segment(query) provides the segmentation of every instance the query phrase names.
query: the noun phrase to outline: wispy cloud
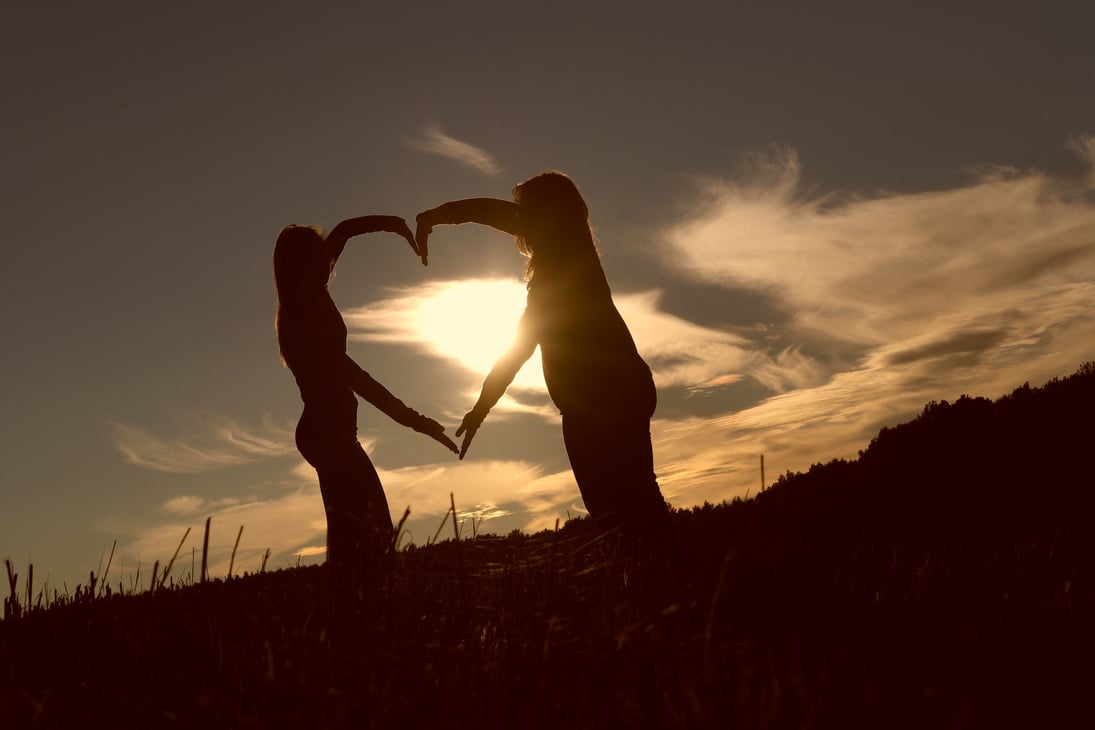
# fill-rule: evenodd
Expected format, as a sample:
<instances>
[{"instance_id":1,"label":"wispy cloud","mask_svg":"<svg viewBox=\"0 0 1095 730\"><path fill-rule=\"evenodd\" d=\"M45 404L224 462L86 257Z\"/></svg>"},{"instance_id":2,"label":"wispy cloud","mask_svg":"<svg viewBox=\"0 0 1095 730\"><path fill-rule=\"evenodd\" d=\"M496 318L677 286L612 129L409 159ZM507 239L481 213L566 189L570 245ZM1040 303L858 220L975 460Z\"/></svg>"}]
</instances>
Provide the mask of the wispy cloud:
<instances>
[{"instance_id":1,"label":"wispy cloud","mask_svg":"<svg viewBox=\"0 0 1095 730\"><path fill-rule=\"evenodd\" d=\"M491 176L498 175L502 170L490 153L483 149L448 135L443 131L439 125L427 125L423 130L420 136L408 140L408 145L412 148L451 159L459 163Z\"/></svg>"},{"instance_id":2,"label":"wispy cloud","mask_svg":"<svg viewBox=\"0 0 1095 730\"><path fill-rule=\"evenodd\" d=\"M1036 384L1072 372L1095 353L1095 207L1091 203L1095 174L1084 180L1056 179L1042 173L992 169L957 190L846 199L809 199L799 190L798 159L792 150L778 149L760 169L761 174L743 184L711 179L704 186L705 203L697 214L669 230L667 263L689 278L724 287L760 290L774 298L780 311L790 313L789 323L773 323L782 342L808 341L816 357L790 355L785 368L770 371L780 356L746 362L744 373L779 393L752 407L720 416L655 422L655 452L667 497L686 504L712 497L723 498L759 488L759 456L766 454L769 477L836 457L854 457L883 426L912 418L926 402L968 394L997 397L1028 381ZM1095 142L1086 137L1071 144L1095 168ZM781 375L812 366L817 372L798 383ZM835 351L842 365L827 369L820 361Z\"/></svg>"},{"instance_id":3,"label":"wispy cloud","mask_svg":"<svg viewBox=\"0 0 1095 730\"><path fill-rule=\"evenodd\" d=\"M162 507L163 511L170 514L183 515L189 515L196 514L203 510L207 500L191 495L182 495L171 499L164 503Z\"/></svg>"},{"instance_id":4,"label":"wispy cloud","mask_svg":"<svg viewBox=\"0 0 1095 730\"><path fill-rule=\"evenodd\" d=\"M178 516L187 516L202 515L223 510L241 503L243 500L234 497L212 500L192 495L181 495L170 499L162 505L161 509L166 514ZM253 496L250 501L254 500Z\"/></svg>"},{"instance_id":5,"label":"wispy cloud","mask_svg":"<svg viewBox=\"0 0 1095 730\"><path fill-rule=\"evenodd\" d=\"M1089 165L1088 176L1090 186L1095 189L1095 135L1080 135L1070 139L1067 146L1073 152Z\"/></svg>"},{"instance_id":6,"label":"wispy cloud","mask_svg":"<svg viewBox=\"0 0 1095 730\"><path fill-rule=\"evenodd\" d=\"M201 472L250 462L262 458L288 455L296 449L292 428L266 422L256 428L245 426L228 417L208 412L198 412L182 417L178 434L169 437L155 434L143 427L119 422L113 423L116 447L129 463L153 470L180 474Z\"/></svg>"},{"instance_id":7,"label":"wispy cloud","mask_svg":"<svg viewBox=\"0 0 1095 730\"><path fill-rule=\"evenodd\" d=\"M1052 179L1043 173L993 169L967 186L953 190L858 199L802 199L799 187L799 165L794 151L782 150L760 178L743 184L708 179L703 192L707 202L701 213L673 227L666 235L670 245L665 262L691 278L713 284L762 290L778 298L795 316L800 329L869 347L933 332L940 321L962 312L968 321L1012 308L1015 297L1053 290L1055 296L1078 297L1095 270L1095 209L1089 201L1087 184ZM1076 142L1086 151L1092 144Z\"/></svg>"},{"instance_id":8,"label":"wispy cloud","mask_svg":"<svg viewBox=\"0 0 1095 730\"><path fill-rule=\"evenodd\" d=\"M741 336L722 330L701 326L666 312L661 307L662 292L657 289L643 292L616 294L613 299L626 322L641 354L651 367L659 387L682 387L690 389L713 387L735 376L755 357L753 345Z\"/></svg>"}]
</instances>

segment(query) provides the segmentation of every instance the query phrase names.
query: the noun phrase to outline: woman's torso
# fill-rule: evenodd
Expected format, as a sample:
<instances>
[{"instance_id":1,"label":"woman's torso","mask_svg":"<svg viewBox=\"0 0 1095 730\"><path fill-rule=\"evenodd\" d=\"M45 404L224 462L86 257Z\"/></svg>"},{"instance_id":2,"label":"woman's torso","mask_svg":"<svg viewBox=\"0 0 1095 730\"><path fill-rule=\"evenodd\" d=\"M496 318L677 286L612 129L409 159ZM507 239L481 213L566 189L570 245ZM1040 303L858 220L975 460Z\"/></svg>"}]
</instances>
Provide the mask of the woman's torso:
<instances>
[{"instance_id":1,"label":"woman's torso","mask_svg":"<svg viewBox=\"0 0 1095 730\"><path fill-rule=\"evenodd\" d=\"M343 377L342 369L346 351L347 331L342 317L330 296L325 295L279 308L277 332L282 355L295 378L305 407L298 430L298 441L301 427L309 433L356 433L357 399Z\"/></svg>"},{"instance_id":2,"label":"woman's torso","mask_svg":"<svg viewBox=\"0 0 1095 730\"><path fill-rule=\"evenodd\" d=\"M640 356L626 324L616 308L602 270L598 265L595 270L574 271L558 277L534 279L529 291L527 312L541 348L545 380L552 399L565 415L581 415L598 418L621 416L651 416L656 404L656 394L650 369Z\"/></svg>"}]
</instances>

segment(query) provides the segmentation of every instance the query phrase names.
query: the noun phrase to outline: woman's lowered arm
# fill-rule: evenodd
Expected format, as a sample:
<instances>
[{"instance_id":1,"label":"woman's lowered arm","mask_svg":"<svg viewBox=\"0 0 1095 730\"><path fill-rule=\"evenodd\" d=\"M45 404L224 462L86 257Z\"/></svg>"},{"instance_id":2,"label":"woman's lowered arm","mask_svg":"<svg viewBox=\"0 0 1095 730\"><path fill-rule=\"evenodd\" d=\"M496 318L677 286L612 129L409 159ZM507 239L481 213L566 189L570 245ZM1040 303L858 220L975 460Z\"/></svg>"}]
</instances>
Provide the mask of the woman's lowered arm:
<instances>
[{"instance_id":1,"label":"woman's lowered arm","mask_svg":"<svg viewBox=\"0 0 1095 730\"><path fill-rule=\"evenodd\" d=\"M518 326L518 332L514 342L506 352L498 359L485 380L477 403L466 415L454 435L458 437L465 435L458 455L463 459L475 434L490 410L499 400L522 366L536 350L537 342L531 331L526 310Z\"/></svg>"},{"instance_id":2,"label":"woman's lowered arm","mask_svg":"<svg viewBox=\"0 0 1095 730\"><path fill-rule=\"evenodd\" d=\"M444 427L438 422L419 413L406 405L397 397L365 371L347 354L343 360L343 368L348 384L354 392L398 423L430 437L439 442L454 453L458 453L456 445L444 432Z\"/></svg>"},{"instance_id":3,"label":"woman's lowered arm","mask_svg":"<svg viewBox=\"0 0 1095 730\"><path fill-rule=\"evenodd\" d=\"M415 239L424 264L427 264L427 239L434 226L468 223L476 223L488 226L517 237L521 233L518 215L518 206L515 202L492 198L469 198L446 202L434 208L424 211L416 216L416 224Z\"/></svg>"}]
</instances>

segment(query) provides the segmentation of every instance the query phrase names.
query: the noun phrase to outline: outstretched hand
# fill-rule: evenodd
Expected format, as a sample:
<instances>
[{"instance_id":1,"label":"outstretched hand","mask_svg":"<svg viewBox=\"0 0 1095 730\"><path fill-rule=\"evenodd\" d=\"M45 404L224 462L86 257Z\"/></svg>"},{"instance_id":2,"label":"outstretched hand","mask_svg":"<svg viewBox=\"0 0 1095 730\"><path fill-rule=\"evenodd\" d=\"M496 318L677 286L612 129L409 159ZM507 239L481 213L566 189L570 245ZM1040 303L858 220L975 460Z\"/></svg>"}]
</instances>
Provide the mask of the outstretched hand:
<instances>
[{"instance_id":1,"label":"outstretched hand","mask_svg":"<svg viewBox=\"0 0 1095 730\"><path fill-rule=\"evenodd\" d=\"M428 266L428 249L427 240L429 235L432 231L432 226L427 221L426 217L427 211L416 215L416 230L414 235L414 239L416 243L416 250L419 254L424 266Z\"/></svg>"},{"instance_id":2,"label":"outstretched hand","mask_svg":"<svg viewBox=\"0 0 1095 730\"><path fill-rule=\"evenodd\" d=\"M432 438L443 445L455 454L459 453L455 442L444 433L444 427L438 422L426 416L421 416L412 427L416 431Z\"/></svg>"},{"instance_id":3,"label":"outstretched hand","mask_svg":"<svg viewBox=\"0 0 1095 730\"><path fill-rule=\"evenodd\" d=\"M424 256L420 251L414 236L405 220L401 217L395 216L384 216L385 222L385 226L384 230L400 235L408 242L415 253Z\"/></svg>"},{"instance_id":4,"label":"outstretched hand","mask_svg":"<svg viewBox=\"0 0 1095 730\"><path fill-rule=\"evenodd\" d=\"M482 425L483 417L478 415L474 410L469 412L465 415L461 424L455 432L456 437L464 436L459 453L459 459L463 459L478 429Z\"/></svg>"}]
</instances>

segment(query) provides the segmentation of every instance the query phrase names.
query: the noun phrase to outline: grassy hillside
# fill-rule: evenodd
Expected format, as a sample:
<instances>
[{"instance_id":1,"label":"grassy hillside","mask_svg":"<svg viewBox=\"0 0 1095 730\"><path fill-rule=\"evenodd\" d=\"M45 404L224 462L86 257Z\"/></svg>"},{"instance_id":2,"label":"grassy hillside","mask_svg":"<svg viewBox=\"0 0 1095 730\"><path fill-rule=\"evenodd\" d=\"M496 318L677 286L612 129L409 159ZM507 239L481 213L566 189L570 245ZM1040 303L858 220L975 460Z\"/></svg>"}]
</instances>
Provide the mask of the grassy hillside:
<instances>
[{"instance_id":1,"label":"grassy hillside","mask_svg":"<svg viewBox=\"0 0 1095 730\"><path fill-rule=\"evenodd\" d=\"M377 582L364 590L331 581L320 566L134 594L93 597L87 589L49 608L0 621L0 727L69 727L108 723L154 727L605 727L923 727L1089 727L1095 718L1086 696L1095 683L1095 480L1091 477L1095 368L1089 364L1074 375L1036 388L1025 386L995 402L979 398L929 404L913 422L882 431L855 461L835 461L784 477L754 499L675 512L684 568L675 585L633 580L628 566L586 520L575 520L556 532L448 542L395 554Z\"/></svg>"}]
</instances>

